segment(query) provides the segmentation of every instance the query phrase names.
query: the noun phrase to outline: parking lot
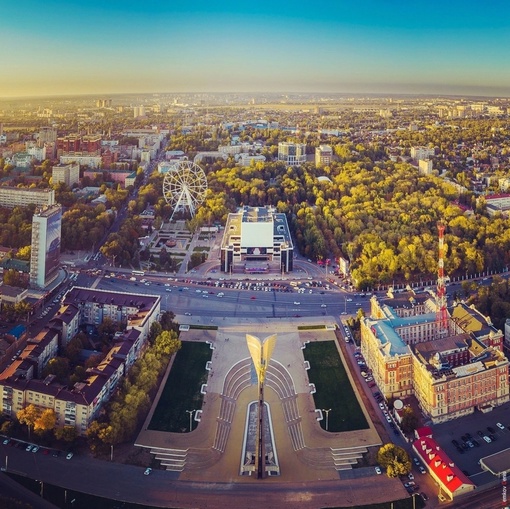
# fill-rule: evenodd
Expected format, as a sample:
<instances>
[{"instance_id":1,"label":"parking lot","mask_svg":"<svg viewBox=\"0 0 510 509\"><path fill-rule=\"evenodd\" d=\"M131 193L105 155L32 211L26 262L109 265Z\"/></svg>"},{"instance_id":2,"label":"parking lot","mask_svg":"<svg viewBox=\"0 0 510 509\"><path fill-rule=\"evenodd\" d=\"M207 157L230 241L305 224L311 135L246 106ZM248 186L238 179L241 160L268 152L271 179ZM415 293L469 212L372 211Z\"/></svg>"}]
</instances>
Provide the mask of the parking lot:
<instances>
[{"instance_id":1,"label":"parking lot","mask_svg":"<svg viewBox=\"0 0 510 509\"><path fill-rule=\"evenodd\" d=\"M70 451L64 452L57 449L50 448L41 446L13 438L4 435L0 435L0 442L3 446L16 448L20 450L24 450L28 453L38 453L45 455L50 455L54 457L65 456L69 461L74 455L74 453Z\"/></svg>"},{"instance_id":2,"label":"parking lot","mask_svg":"<svg viewBox=\"0 0 510 509\"><path fill-rule=\"evenodd\" d=\"M477 411L472 415L442 424L433 426L433 436L454 462L461 466L462 470L470 476L473 482L478 484L480 481L477 476L482 470L478 463L480 459L510 447L510 403L485 414ZM462 437L470 442L477 441L470 446ZM459 445L452 443L454 439ZM498 427L498 422L503 428Z\"/></svg>"}]
</instances>

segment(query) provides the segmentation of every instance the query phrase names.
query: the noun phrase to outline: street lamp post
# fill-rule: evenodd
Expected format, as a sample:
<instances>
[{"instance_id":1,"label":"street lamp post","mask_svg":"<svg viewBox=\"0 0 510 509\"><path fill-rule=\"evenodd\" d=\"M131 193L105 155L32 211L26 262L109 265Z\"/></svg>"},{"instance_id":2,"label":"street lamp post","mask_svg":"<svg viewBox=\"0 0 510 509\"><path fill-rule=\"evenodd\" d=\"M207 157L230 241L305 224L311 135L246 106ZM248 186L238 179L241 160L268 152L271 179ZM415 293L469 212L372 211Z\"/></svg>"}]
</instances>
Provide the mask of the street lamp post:
<instances>
[{"instance_id":1,"label":"street lamp post","mask_svg":"<svg viewBox=\"0 0 510 509\"><path fill-rule=\"evenodd\" d=\"M329 408L331 409L322 409L322 410L326 415L326 423L325 430L328 431L329 417L329 412L333 409Z\"/></svg>"},{"instance_id":2,"label":"street lamp post","mask_svg":"<svg viewBox=\"0 0 510 509\"><path fill-rule=\"evenodd\" d=\"M189 423L190 433L192 430L192 417L195 410L186 410L186 413L190 414L189 415Z\"/></svg>"},{"instance_id":3,"label":"street lamp post","mask_svg":"<svg viewBox=\"0 0 510 509\"><path fill-rule=\"evenodd\" d=\"M110 460L113 461L114 446L112 443L111 446Z\"/></svg>"}]
</instances>

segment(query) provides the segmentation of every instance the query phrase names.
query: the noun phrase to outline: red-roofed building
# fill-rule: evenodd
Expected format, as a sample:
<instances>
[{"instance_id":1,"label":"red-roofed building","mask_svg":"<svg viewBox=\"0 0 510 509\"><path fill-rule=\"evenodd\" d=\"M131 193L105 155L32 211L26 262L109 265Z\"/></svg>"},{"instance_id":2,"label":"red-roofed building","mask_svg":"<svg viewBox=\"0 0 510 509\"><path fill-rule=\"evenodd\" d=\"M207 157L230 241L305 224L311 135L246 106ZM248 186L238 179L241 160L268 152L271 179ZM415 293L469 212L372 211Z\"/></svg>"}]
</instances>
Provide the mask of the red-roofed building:
<instances>
[{"instance_id":1,"label":"red-roofed building","mask_svg":"<svg viewBox=\"0 0 510 509\"><path fill-rule=\"evenodd\" d=\"M419 428L415 430L415 437L418 439L425 437L433 438L432 437L432 428L428 426L424 426Z\"/></svg>"},{"instance_id":2,"label":"red-roofed building","mask_svg":"<svg viewBox=\"0 0 510 509\"><path fill-rule=\"evenodd\" d=\"M453 462L432 437L424 436L413 442L413 449L427 469L432 477L439 485L441 493L451 500L455 497L466 493L475 489L475 485L470 480Z\"/></svg>"}]
</instances>

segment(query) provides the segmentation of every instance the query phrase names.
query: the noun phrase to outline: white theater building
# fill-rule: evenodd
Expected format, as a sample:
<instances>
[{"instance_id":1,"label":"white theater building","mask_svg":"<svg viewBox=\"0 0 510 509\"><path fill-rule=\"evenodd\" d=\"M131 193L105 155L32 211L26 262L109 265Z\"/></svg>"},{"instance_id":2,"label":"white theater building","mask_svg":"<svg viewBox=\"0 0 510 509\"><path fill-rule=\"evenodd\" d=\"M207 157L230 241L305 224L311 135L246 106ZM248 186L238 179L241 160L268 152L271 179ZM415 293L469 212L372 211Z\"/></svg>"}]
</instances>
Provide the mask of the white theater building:
<instances>
[{"instance_id":1,"label":"white theater building","mask_svg":"<svg viewBox=\"0 0 510 509\"><path fill-rule=\"evenodd\" d=\"M282 272L288 272L293 270L293 246L285 214L279 213L272 207L242 207L235 213L229 214L226 225L221 248L221 270L225 272L267 273L271 270Z\"/></svg>"}]
</instances>

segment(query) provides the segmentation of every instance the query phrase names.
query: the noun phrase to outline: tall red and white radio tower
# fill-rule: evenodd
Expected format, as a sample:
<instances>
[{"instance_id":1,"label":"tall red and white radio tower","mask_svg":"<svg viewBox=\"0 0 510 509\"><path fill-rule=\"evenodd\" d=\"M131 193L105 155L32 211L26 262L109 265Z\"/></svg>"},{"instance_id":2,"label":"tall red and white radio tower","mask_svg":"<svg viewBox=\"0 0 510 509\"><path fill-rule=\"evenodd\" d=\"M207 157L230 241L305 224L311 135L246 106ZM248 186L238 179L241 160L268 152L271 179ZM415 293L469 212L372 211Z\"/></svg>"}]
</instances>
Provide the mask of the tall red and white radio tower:
<instances>
[{"instance_id":1,"label":"tall red and white radio tower","mask_svg":"<svg viewBox=\"0 0 510 509\"><path fill-rule=\"evenodd\" d=\"M445 225L441 222L438 223L439 241L438 272L437 289L437 312L438 332L442 336L448 333L448 318L447 309L446 288L444 270L444 237Z\"/></svg>"}]
</instances>

